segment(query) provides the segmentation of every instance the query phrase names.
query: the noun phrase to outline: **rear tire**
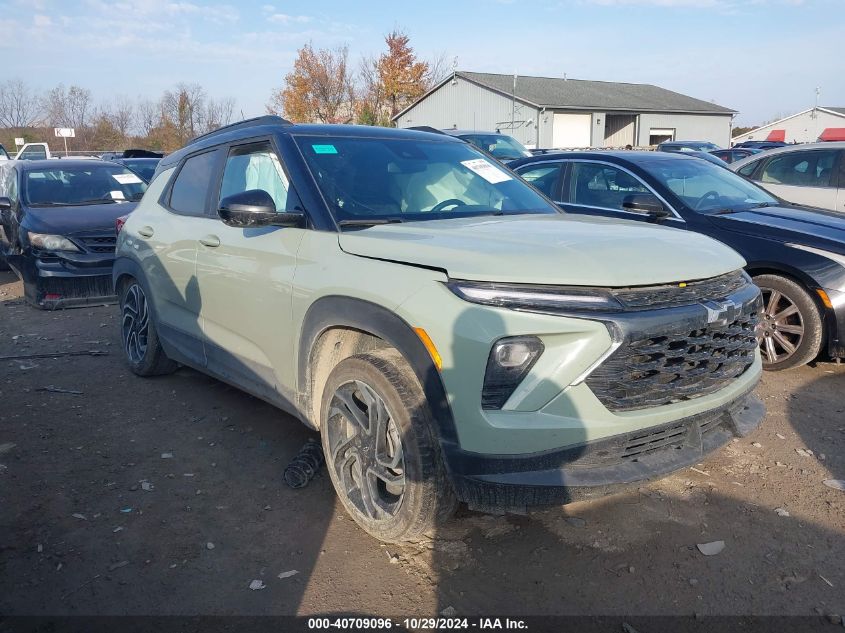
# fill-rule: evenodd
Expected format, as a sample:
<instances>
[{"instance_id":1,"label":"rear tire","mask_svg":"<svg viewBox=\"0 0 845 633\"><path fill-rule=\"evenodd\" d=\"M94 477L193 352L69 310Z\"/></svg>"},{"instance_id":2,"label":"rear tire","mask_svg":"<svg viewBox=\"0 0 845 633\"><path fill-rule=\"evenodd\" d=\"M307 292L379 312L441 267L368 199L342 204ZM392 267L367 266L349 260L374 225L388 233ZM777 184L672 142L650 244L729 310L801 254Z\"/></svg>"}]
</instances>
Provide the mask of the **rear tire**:
<instances>
[{"instance_id":1,"label":"rear tire","mask_svg":"<svg viewBox=\"0 0 845 633\"><path fill-rule=\"evenodd\" d=\"M359 526L372 536L382 541L392 543L418 540L426 533L449 519L455 511L457 503L442 457L430 409L418 380L411 367L396 350L388 349L354 356L341 361L330 374L323 392L321 412L321 437L329 474L341 503Z\"/></svg>"},{"instance_id":2,"label":"rear tire","mask_svg":"<svg viewBox=\"0 0 845 633\"><path fill-rule=\"evenodd\" d=\"M761 288L763 296L763 311L757 335L765 370L774 371L789 369L803 365L815 359L820 353L824 337L824 328L821 313L813 298L801 285L790 279L776 275L765 274L754 277L753 282Z\"/></svg>"},{"instance_id":3,"label":"rear tire","mask_svg":"<svg viewBox=\"0 0 845 633\"><path fill-rule=\"evenodd\" d=\"M179 365L167 357L158 339L152 311L149 306L144 289L137 280L131 279L128 283L124 284L120 292L121 326L121 338L127 361L132 372L145 377L172 373Z\"/></svg>"}]
</instances>

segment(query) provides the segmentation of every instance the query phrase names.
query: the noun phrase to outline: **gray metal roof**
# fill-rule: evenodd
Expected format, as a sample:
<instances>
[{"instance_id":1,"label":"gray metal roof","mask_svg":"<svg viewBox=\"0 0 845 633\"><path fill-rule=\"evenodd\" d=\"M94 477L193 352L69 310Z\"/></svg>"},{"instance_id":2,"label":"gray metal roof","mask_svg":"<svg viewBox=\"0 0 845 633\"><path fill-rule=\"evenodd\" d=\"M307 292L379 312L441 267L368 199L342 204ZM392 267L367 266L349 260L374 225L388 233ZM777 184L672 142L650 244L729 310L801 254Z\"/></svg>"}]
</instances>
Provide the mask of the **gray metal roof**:
<instances>
[{"instance_id":1,"label":"gray metal roof","mask_svg":"<svg viewBox=\"0 0 845 633\"><path fill-rule=\"evenodd\" d=\"M845 116L845 107L821 107L822 109L834 112L841 115Z\"/></svg>"},{"instance_id":2,"label":"gray metal roof","mask_svg":"<svg viewBox=\"0 0 845 633\"><path fill-rule=\"evenodd\" d=\"M537 106L572 109L619 110L635 112L678 112L733 114L734 110L652 85L527 76L517 76L515 98ZM456 71L457 76L510 96L513 91L513 75Z\"/></svg>"}]
</instances>

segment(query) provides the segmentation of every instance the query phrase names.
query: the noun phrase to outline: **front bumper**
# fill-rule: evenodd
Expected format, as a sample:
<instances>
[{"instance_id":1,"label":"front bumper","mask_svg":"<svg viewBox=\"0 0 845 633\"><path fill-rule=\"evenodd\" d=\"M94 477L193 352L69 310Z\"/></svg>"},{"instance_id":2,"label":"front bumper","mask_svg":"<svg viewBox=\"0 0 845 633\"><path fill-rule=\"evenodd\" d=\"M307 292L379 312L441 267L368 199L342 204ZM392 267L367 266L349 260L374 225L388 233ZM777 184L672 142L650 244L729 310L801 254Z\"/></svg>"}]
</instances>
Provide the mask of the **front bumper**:
<instances>
[{"instance_id":1,"label":"front bumper","mask_svg":"<svg viewBox=\"0 0 845 633\"><path fill-rule=\"evenodd\" d=\"M628 485L661 476L694 464L735 437L744 437L759 426L766 411L760 399L749 392L721 407L664 424L566 448L523 455L485 455L457 452L451 455L452 480L458 497L475 509L494 510L571 502L580 499L605 495L622 490Z\"/></svg>"},{"instance_id":2,"label":"front bumper","mask_svg":"<svg viewBox=\"0 0 845 633\"><path fill-rule=\"evenodd\" d=\"M832 289L825 289L833 307L825 309L825 324L828 335L827 346L829 356L834 359L845 358L845 292Z\"/></svg>"},{"instance_id":3,"label":"front bumper","mask_svg":"<svg viewBox=\"0 0 845 633\"><path fill-rule=\"evenodd\" d=\"M42 253L28 248L22 254L9 257L8 262L21 278L24 284L25 298L33 306L49 310L89 305L99 305L116 301L111 275L115 254L81 253Z\"/></svg>"}]
</instances>

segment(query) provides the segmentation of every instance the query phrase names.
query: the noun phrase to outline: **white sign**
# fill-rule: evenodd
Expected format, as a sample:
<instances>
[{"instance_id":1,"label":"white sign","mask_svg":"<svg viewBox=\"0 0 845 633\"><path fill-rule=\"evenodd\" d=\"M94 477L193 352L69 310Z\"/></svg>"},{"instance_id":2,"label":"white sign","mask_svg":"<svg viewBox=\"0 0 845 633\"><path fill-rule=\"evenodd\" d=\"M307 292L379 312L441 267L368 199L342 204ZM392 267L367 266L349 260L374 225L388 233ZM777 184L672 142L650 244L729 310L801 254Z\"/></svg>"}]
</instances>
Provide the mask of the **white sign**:
<instances>
[{"instance_id":1,"label":"white sign","mask_svg":"<svg viewBox=\"0 0 845 633\"><path fill-rule=\"evenodd\" d=\"M25 140L24 138L16 137L14 140L16 146L22 146L25 144Z\"/></svg>"},{"instance_id":2,"label":"white sign","mask_svg":"<svg viewBox=\"0 0 845 633\"><path fill-rule=\"evenodd\" d=\"M484 159L474 159L461 162L461 164L480 176L490 183L495 184L510 180L512 178L502 170L498 168L491 163Z\"/></svg>"},{"instance_id":3,"label":"white sign","mask_svg":"<svg viewBox=\"0 0 845 633\"><path fill-rule=\"evenodd\" d=\"M126 173L120 174L112 174L112 178L119 183L123 185L132 184L139 184L142 182L140 178L134 174Z\"/></svg>"},{"instance_id":4,"label":"white sign","mask_svg":"<svg viewBox=\"0 0 845 633\"><path fill-rule=\"evenodd\" d=\"M54 128L55 137L74 138L75 136L75 132L74 128Z\"/></svg>"}]
</instances>

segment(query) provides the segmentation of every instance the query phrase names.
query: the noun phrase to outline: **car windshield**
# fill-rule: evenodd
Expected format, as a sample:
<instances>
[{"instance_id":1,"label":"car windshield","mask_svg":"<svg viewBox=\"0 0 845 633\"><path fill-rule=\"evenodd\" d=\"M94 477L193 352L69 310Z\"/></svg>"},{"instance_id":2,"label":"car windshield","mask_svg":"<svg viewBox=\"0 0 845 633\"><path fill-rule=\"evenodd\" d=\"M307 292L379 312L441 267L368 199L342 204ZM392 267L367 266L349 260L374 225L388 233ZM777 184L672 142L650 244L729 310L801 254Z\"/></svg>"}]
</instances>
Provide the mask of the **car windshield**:
<instances>
[{"instance_id":1,"label":"car windshield","mask_svg":"<svg viewBox=\"0 0 845 633\"><path fill-rule=\"evenodd\" d=\"M159 161L158 159L144 158L146 159L125 159L121 163L140 176L145 182L149 183L151 180L154 174Z\"/></svg>"},{"instance_id":2,"label":"car windshield","mask_svg":"<svg viewBox=\"0 0 845 633\"><path fill-rule=\"evenodd\" d=\"M551 214L560 213L552 204L515 176L468 144L448 141L347 137L301 137L297 142L322 193L337 221L350 223L372 221L415 221L488 214L497 215L534 213Z\"/></svg>"},{"instance_id":3,"label":"car windshield","mask_svg":"<svg viewBox=\"0 0 845 633\"><path fill-rule=\"evenodd\" d=\"M498 159L505 160L512 160L525 157L530 156L530 152L521 144L510 136L498 134L473 134L471 135L461 135L460 138L469 142Z\"/></svg>"},{"instance_id":4,"label":"car windshield","mask_svg":"<svg viewBox=\"0 0 845 633\"><path fill-rule=\"evenodd\" d=\"M24 171L23 194L28 206L67 206L116 203L140 200L147 187L138 175L119 165L99 164L92 161L84 166L73 166L59 165L55 167Z\"/></svg>"},{"instance_id":5,"label":"car windshield","mask_svg":"<svg viewBox=\"0 0 845 633\"><path fill-rule=\"evenodd\" d=\"M657 159L642 162L641 167L674 193L688 208L704 214L745 210L751 208L778 204L779 200L766 191L727 169L701 160L668 158L663 160Z\"/></svg>"}]
</instances>

